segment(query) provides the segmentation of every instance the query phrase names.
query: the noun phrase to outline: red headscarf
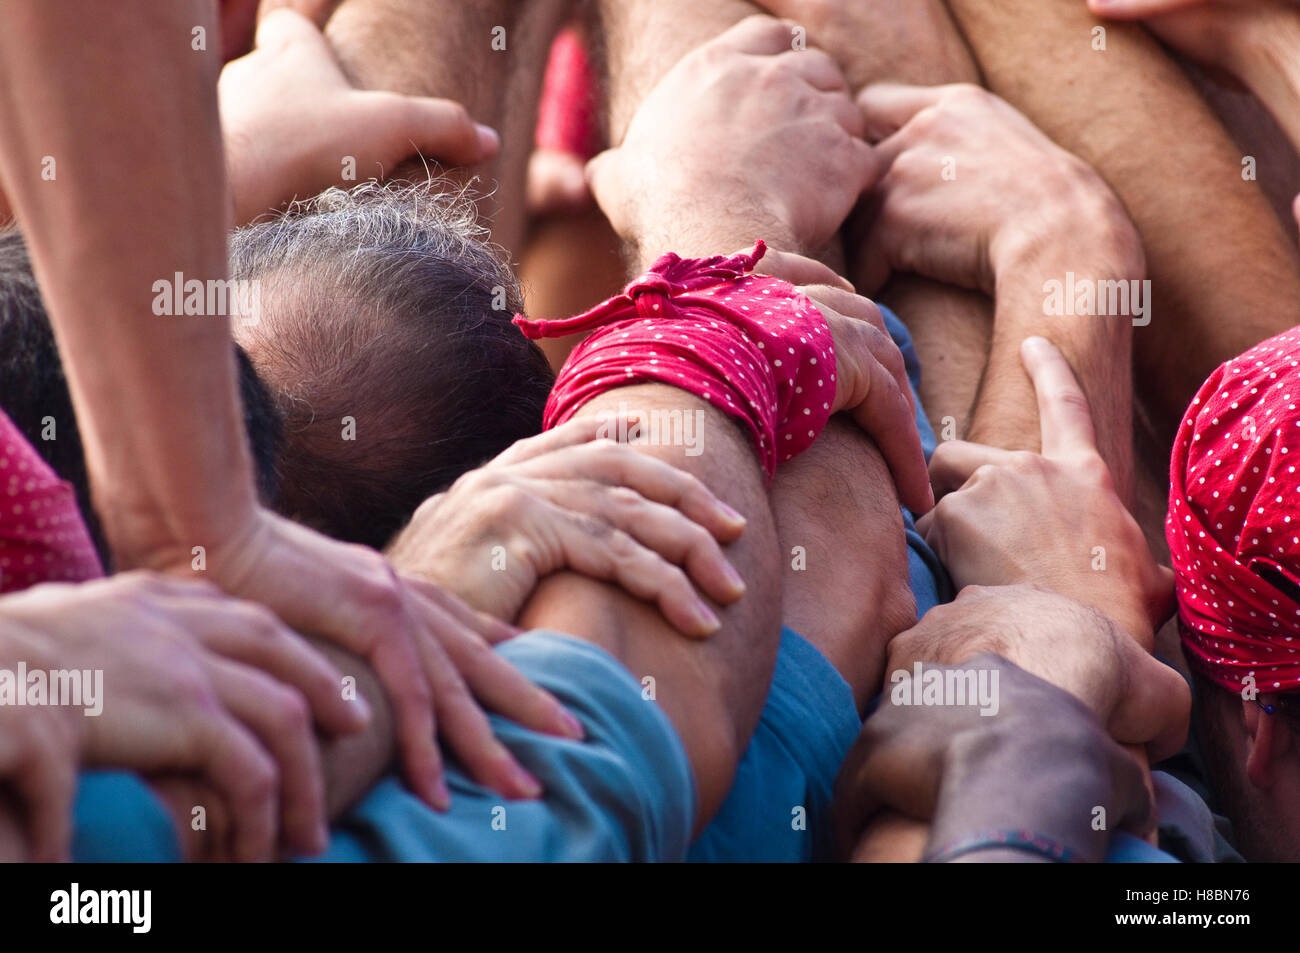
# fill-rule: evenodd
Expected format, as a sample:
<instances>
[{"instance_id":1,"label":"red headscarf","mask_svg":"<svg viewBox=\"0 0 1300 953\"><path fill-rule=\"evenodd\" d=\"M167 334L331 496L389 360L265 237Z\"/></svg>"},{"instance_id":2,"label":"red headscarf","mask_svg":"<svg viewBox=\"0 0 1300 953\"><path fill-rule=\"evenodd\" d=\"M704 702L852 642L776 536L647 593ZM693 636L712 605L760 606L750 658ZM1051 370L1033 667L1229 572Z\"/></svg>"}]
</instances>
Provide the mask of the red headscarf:
<instances>
[{"instance_id":1,"label":"red headscarf","mask_svg":"<svg viewBox=\"0 0 1300 953\"><path fill-rule=\"evenodd\" d=\"M1300 604L1279 587L1293 582L1300 593L1300 373L1300 329L1294 329L1262 343L1218 368L1201 388L1183 420L1174 443L1166 533L1176 574L1181 633L1188 657L1209 678L1229 690L1240 691L1249 675L1261 693L1300 690Z\"/></svg>"}]
</instances>

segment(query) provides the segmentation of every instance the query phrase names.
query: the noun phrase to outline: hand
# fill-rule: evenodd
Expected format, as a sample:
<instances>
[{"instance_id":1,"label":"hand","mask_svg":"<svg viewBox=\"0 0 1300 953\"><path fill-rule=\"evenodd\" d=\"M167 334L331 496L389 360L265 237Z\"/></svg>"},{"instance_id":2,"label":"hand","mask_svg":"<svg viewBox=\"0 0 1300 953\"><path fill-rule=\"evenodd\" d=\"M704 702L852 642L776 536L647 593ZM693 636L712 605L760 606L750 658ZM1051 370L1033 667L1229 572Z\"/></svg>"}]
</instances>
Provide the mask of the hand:
<instances>
[{"instance_id":1,"label":"hand","mask_svg":"<svg viewBox=\"0 0 1300 953\"><path fill-rule=\"evenodd\" d=\"M449 490L427 500L388 551L397 568L451 591L478 610L513 622L542 578L563 568L619 584L635 597L656 602L668 621L689 636L707 636L718 628L719 620L691 583L720 603L731 604L742 595L745 586L718 545L736 540L743 531L744 520L691 475L621 444L595 438L618 424L605 417L581 417L544 434L518 442L488 464L461 477Z\"/></svg>"},{"instance_id":2,"label":"hand","mask_svg":"<svg viewBox=\"0 0 1300 953\"><path fill-rule=\"evenodd\" d=\"M246 860L271 858L281 829L287 847L310 854L324 849L327 835L320 764L312 720L330 734L360 730L369 714L364 704L343 700L340 673L264 609L223 596L211 586L133 573L79 585L46 584L0 599L0 667L102 672L102 696L79 707L0 706L0 774L9 777L28 804L30 829L40 858L61 860L69 851L71 806L79 764L127 768L147 774L185 773L203 778L220 798L234 826L233 856Z\"/></svg>"},{"instance_id":3,"label":"hand","mask_svg":"<svg viewBox=\"0 0 1300 953\"><path fill-rule=\"evenodd\" d=\"M1156 659L1104 615L1042 587L1021 585L992 587L967 586L953 603L933 608L914 627L895 637L889 645L887 672L911 672L914 662L964 665L981 652L996 654L1077 697L1093 712L1115 740L1123 744L1146 746L1154 761L1176 753L1186 738L1191 695L1181 675Z\"/></svg>"},{"instance_id":4,"label":"hand","mask_svg":"<svg viewBox=\"0 0 1300 953\"><path fill-rule=\"evenodd\" d=\"M884 808L923 820L934 819L928 848L930 852L982 831L1028 828L1047 835L1092 862L1103 859L1108 839L1090 828L1095 805L1106 807L1108 829L1128 828L1145 835L1154 819L1150 797L1138 764L1102 731L1095 718L1069 695L996 655L982 654L969 658L962 666L998 673L998 715L982 717L977 706L937 705L906 706L890 704L889 695L866 721L835 782L833 812L836 839L843 854L851 854L869 820Z\"/></svg>"},{"instance_id":5,"label":"hand","mask_svg":"<svg viewBox=\"0 0 1300 953\"><path fill-rule=\"evenodd\" d=\"M380 554L366 547L337 542L258 507L244 520L231 519L220 538L206 541L204 577L228 593L266 606L294 630L329 641L367 661L383 684L393 707L397 740L407 778L413 790L435 808L444 809L450 804L437 739L439 731L475 779L509 797L538 797L541 788L492 734L490 724L474 698L491 704L510 698L509 712L528 728L565 737L580 737L582 728L551 696L522 681L515 670L488 646L489 637L499 638L500 623L451 607L454 597L402 580ZM147 545L134 562L172 575L194 577L189 544ZM126 530L139 545L140 536Z\"/></svg>"},{"instance_id":6,"label":"hand","mask_svg":"<svg viewBox=\"0 0 1300 953\"><path fill-rule=\"evenodd\" d=\"M866 238L872 272L864 285L870 290L882 286L891 270L910 272L993 295L999 273L1039 250L1059 246L1062 233L1070 235L1075 259L1084 236L1095 239L1119 275L1144 271L1145 264L1137 234L1118 199L1090 167L1049 140L1032 123L1004 101L977 86L962 84L932 88L882 84L864 88L858 98L883 176L873 190L878 207Z\"/></svg>"},{"instance_id":7,"label":"hand","mask_svg":"<svg viewBox=\"0 0 1300 953\"><path fill-rule=\"evenodd\" d=\"M878 306L866 298L855 294L852 284L823 263L801 255L769 250L754 271L788 281L815 303L829 324L836 349L836 395L833 412L847 412L874 440L892 471L902 502L916 513L926 513L935 504L916 422L915 402L902 354L889 334Z\"/></svg>"},{"instance_id":8,"label":"hand","mask_svg":"<svg viewBox=\"0 0 1300 953\"><path fill-rule=\"evenodd\" d=\"M349 84L321 31L301 14L285 8L264 16L258 27L256 49L224 67L218 85L221 116L228 147L231 187L235 197L237 223L243 224L296 198L310 198L328 186L350 184L342 178L346 158L353 160L357 178L382 177L416 152L452 165L469 165L491 157L498 150L498 137L492 129L474 123L460 104L447 100L355 89Z\"/></svg>"},{"instance_id":9,"label":"hand","mask_svg":"<svg viewBox=\"0 0 1300 953\"><path fill-rule=\"evenodd\" d=\"M1062 354L1042 338L1028 338L1022 347L1022 359L1037 391L1043 454L1008 451L960 441L941 442L931 459L930 472L939 504L916 526L947 567L957 587L975 584L993 586L1035 582L1098 609L1118 621L1150 651L1155 632L1173 612L1173 574L1156 563L1140 529L1115 492L1108 468L1097 451L1089 405Z\"/></svg>"},{"instance_id":10,"label":"hand","mask_svg":"<svg viewBox=\"0 0 1300 953\"><path fill-rule=\"evenodd\" d=\"M871 150L861 140L862 120L848 95L846 83L835 63L819 49L793 50L793 23L754 15L683 57L650 93L634 117L622 145L596 156L587 171L596 199L618 233L653 257L671 248L684 256L717 254L720 249L759 235L775 245L815 249L826 245L876 173Z\"/></svg>"},{"instance_id":11,"label":"hand","mask_svg":"<svg viewBox=\"0 0 1300 953\"><path fill-rule=\"evenodd\" d=\"M806 256L769 249L754 271L788 281L817 305L830 327L836 350L836 395L833 412L847 412L876 443L890 467L903 502L916 513L926 513L935 504L915 416L915 402L901 352L890 336L878 307L872 301L854 293L853 285L826 265Z\"/></svg>"}]
</instances>

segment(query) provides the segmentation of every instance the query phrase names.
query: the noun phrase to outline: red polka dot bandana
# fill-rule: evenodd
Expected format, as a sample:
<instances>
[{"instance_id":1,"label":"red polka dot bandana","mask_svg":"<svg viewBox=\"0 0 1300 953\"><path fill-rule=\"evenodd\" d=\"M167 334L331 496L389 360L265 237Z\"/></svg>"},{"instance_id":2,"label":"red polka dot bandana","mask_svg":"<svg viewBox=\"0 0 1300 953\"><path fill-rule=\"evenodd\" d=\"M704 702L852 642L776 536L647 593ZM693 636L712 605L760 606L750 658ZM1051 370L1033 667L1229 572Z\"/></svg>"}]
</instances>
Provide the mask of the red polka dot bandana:
<instances>
[{"instance_id":1,"label":"red polka dot bandana","mask_svg":"<svg viewBox=\"0 0 1300 953\"><path fill-rule=\"evenodd\" d=\"M81 517L71 485L59 479L8 417L0 411L0 593L16 591L38 583L50 581L81 581L102 576L103 571L87 529Z\"/></svg>"},{"instance_id":2,"label":"red polka dot bandana","mask_svg":"<svg viewBox=\"0 0 1300 953\"><path fill-rule=\"evenodd\" d=\"M1248 674L1261 692L1300 690L1300 604L1286 592L1300 593L1300 381L1300 330L1292 330L1262 343L1218 368L1200 389L1181 424L1172 455L1170 503L1165 526L1176 576L1182 638L1188 657L1208 677L1229 690L1240 691Z\"/></svg>"},{"instance_id":3,"label":"red polka dot bandana","mask_svg":"<svg viewBox=\"0 0 1300 953\"><path fill-rule=\"evenodd\" d=\"M570 355L559 375L546 406L544 426L548 429L567 421L583 405L608 390L636 383L659 382L690 392L746 425L770 480L779 461L789 460L811 445L829 418L836 391L835 354L830 328L816 306L785 280L750 274L767 247L760 241L751 254L688 260L668 253L618 295L584 314L567 320L535 321L514 317L526 336L535 339L593 331Z\"/></svg>"}]
</instances>

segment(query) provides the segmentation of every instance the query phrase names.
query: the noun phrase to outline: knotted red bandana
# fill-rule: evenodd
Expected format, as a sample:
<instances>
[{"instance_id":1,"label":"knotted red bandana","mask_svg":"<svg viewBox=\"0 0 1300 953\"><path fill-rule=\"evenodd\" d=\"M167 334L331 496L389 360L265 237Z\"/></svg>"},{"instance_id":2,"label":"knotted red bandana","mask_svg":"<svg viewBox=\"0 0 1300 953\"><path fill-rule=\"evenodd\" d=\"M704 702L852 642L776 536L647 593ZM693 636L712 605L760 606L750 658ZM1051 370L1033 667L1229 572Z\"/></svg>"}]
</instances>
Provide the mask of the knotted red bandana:
<instances>
[{"instance_id":1,"label":"knotted red bandana","mask_svg":"<svg viewBox=\"0 0 1300 953\"><path fill-rule=\"evenodd\" d=\"M103 575L100 562L78 508L72 486L59 479L8 417L0 411L0 592L11 592L45 581L81 581Z\"/></svg>"},{"instance_id":2,"label":"knotted red bandana","mask_svg":"<svg viewBox=\"0 0 1300 953\"><path fill-rule=\"evenodd\" d=\"M1172 455L1170 504L1165 527L1176 575L1182 638L1190 660L1209 678L1229 690L1240 691L1248 674L1262 693L1300 690L1300 604L1284 590L1300 593L1300 417L1300 331L1294 329L1262 343L1218 368L1200 389L1181 424Z\"/></svg>"},{"instance_id":3,"label":"knotted red bandana","mask_svg":"<svg viewBox=\"0 0 1300 953\"><path fill-rule=\"evenodd\" d=\"M751 254L685 260L672 253L661 257L649 272L629 284L622 293L578 317L553 321L530 321L518 314L514 320L529 338L559 337L591 330L590 336L571 353L559 375L546 406L544 425L547 430L566 421L582 406L605 391L635 383L659 382L688 391L746 424L769 479L779 460L789 460L810 445L828 421L836 389L834 345L828 324L810 300L782 279L749 274L767 248L760 240Z\"/></svg>"}]
</instances>

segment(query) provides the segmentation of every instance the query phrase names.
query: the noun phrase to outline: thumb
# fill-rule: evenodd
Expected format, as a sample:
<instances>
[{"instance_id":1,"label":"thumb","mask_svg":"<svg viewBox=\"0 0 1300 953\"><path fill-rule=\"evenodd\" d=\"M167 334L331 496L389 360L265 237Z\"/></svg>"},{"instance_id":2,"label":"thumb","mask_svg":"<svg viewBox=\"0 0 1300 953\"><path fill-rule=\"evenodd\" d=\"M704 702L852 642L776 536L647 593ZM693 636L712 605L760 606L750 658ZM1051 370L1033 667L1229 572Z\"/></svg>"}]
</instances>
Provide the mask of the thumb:
<instances>
[{"instance_id":1,"label":"thumb","mask_svg":"<svg viewBox=\"0 0 1300 953\"><path fill-rule=\"evenodd\" d=\"M438 160L445 164L465 166L489 159L499 151L500 138L492 127L476 123L462 105L452 100L426 97L396 97L391 94L376 93L371 95L387 97L398 115L392 117L394 128L400 128L421 154Z\"/></svg>"},{"instance_id":2,"label":"thumb","mask_svg":"<svg viewBox=\"0 0 1300 953\"><path fill-rule=\"evenodd\" d=\"M323 43L324 39L318 28L309 20L294 10L287 8L274 9L262 18L257 27L254 46L258 49L282 49L292 43L305 41Z\"/></svg>"},{"instance_id":3,"label":"thumb","mask_svg":"<svg viewBox=\"0 0 1300 953\"><path fill-rule=\"evenodd\" d=\"M585 170L588 185L598 205L610 222L615 231L622 234L625 225L624 216L621 211L622 203L618 198L622 193L622 175L621 164L617 159L618 148L612 148L601 152L588 161Z\"/></svg>"}]
</instances>

